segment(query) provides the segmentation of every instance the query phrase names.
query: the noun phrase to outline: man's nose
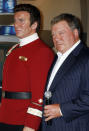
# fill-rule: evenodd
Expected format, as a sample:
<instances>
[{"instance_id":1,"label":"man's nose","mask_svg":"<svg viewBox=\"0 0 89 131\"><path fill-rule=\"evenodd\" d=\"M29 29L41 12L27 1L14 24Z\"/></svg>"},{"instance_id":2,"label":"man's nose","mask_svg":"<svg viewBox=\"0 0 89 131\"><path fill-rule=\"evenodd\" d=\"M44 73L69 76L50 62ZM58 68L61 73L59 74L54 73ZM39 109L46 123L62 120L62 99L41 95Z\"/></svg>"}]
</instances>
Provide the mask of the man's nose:
<instances>
[{"instance_id":1,"label":"man's nose","mask_svg":"<svg viewBox=\"0 0 89 131\"><path fill-rule=\"evenodd\" d=\"M55 34L54 38L57 42L58 41L61 39L61 36L58 34Z\"/></svg>"}]
</instances>

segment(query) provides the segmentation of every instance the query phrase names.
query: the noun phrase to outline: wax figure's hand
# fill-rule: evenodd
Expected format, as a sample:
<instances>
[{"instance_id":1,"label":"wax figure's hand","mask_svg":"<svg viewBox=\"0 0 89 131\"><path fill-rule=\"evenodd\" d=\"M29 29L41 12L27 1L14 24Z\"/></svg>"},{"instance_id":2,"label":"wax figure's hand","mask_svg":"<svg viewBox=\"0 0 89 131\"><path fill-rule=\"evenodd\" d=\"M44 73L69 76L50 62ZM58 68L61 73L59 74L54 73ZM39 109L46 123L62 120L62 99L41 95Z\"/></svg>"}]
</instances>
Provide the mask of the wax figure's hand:
<instances>
[{"instance_id":1,"label":"wax figure's hand","mask_svg":"<svg viewBox=\"0 0 89 131\"><path fill-rule=\"evenodd\" d=\"M34 131L36 130L28 127L24 127L23 130L24 131Z\"/></svg>"},{"instance_id":2,"label":"wax figure's hand","mask_svg":"<svg viewBox=\"0 0 89 131\"><path fill-rule=\"evenodd\" d=\"M48 105L44 106L44 111L45 121L47 121L51 119L56 118L62 116L60 109L60 105L58 104L50 104L52 105Z\"/></svg>"}]
</instances>

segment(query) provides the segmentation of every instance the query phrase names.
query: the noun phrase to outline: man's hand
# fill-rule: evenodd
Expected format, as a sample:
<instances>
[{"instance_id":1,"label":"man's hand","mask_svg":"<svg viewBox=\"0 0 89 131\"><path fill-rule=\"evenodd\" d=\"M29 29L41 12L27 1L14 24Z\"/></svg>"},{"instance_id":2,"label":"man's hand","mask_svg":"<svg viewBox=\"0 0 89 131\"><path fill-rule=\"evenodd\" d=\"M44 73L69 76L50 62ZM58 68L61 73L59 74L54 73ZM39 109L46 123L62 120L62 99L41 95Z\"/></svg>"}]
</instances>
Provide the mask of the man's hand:
<instances>
[{"instance_id":1,"label":"man's hand","mask_svg":"<svg viewBox=\"0 0 89 131\"><path fill-rule=\"evenodd\" d=\"M59 104L50 104L52 105L47 105L44 107L44 111L45 121L47 121L51 119L56 118L62 116L60 109L60 108Z\"/></svg>"},{"instance_id":2,"label":"man's hand","mask_svg":"<svg viewBox=\"0 0 89 131\"><path fill-rule=\"evenodd\" d=\"M36 130L29 127L25 127L24 126L23 131L34 131Z\"/></svg>"}]
</instances>

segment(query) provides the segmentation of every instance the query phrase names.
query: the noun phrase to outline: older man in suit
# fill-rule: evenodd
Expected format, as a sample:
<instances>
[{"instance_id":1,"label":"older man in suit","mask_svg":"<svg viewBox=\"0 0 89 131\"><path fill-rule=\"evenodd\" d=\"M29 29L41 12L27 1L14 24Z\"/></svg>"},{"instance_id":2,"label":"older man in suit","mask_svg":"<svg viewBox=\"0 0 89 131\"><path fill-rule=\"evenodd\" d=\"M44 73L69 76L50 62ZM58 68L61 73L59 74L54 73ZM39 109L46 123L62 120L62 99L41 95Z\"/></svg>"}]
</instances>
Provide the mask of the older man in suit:
<instances>
[{"instance_id":1,"label":"older man in suit","mask_svg":"<svg viewBox=\"0 0 89 131\"><path fill-rule=\"evenodd\" d=\"M80 39L81 29L80 23L79 19L75 16L71 14L62 14L52 19L51 24L52 34L54 45L58 51L57 54L58 58L54 61L48 75L48 77L45 92L46 96L44 98L44 105L43 124L43 131L89 131L89 73L88 75L89 69L89 51L88 47L86 47ZM47 93L48 93L52 94L50 99L52 104L46 105L46 101ZM50 121L52 121L51 125Z\"/></svg>"}]
</instances>

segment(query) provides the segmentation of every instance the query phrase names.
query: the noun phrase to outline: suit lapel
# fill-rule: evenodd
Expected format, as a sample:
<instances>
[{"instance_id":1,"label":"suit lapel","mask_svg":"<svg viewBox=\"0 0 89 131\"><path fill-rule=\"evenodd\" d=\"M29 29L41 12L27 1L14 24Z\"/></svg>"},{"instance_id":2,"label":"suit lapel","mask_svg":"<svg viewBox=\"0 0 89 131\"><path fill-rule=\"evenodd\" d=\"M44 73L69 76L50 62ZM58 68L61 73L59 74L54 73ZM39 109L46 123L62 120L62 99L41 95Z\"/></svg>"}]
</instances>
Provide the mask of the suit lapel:
<instances>
[{"instance_id":1,"label":"suit lapel","mask_svg":"<svg viewBox=\"0 0 89 131\"><path fill-rule=\"evenodd\" d=\"M53 62L50 69L48 73L46 85L46 89L47 89L47 85L49 81L50 76L53 68L56 62L58 57L57 54L56 54L54 58Z\"/></svg>"},{"instance_id":2,"label":"suit lapel","mask_svg":"<svg viewBox=\"0 0 89 131\"><path fill-rule=\"evenodd\" d=\"M67 58L63 63L57 72L57 73L51 85L50 90L54 90L53 89L60 80L62 79L63 75L65 75L65 74L71 67L74 63L76 59L75 55L74 57L73 54L72 54L68 57Z\"/></svg>"},{"instance_id":3,"label":"suit lapel","mask_svg":"<svg viewBox=\"0 0 89 131\"><path fill-rule=\"evenodd\" d=\"M56 89L54 88L59 81L60 83L61 78L62 80L63 74L64 76L66 72L70 70L70 69L74 64L76 61L78 55L83 46L83 44L79 44L75 49L66 59L61 66L57 72L57 73L51 85L50 89L51 91Z\"/></svg>"}]
</instances>

